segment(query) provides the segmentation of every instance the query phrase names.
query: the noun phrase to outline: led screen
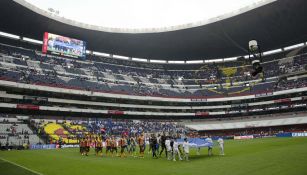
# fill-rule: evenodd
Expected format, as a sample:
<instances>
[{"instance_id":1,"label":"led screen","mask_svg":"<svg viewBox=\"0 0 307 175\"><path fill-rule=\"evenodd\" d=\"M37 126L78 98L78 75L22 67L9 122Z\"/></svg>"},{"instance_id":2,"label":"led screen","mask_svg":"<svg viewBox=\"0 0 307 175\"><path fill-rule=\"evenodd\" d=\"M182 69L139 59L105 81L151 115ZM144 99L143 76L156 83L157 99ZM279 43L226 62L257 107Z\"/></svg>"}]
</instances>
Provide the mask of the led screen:
<instances>
[{"instance_id":1,"label":"led screen","mask_svg":"<svg viewBox=\"0 0 307 175\"><path fill-rule=\"evenodd\" d=\"M45 32L44 36L42 52L45 53L49 53L58 55L71 57L78 58L85 58L86 56L86 42L85 42L81 40L75 39L68 37L58 35L46 32Z\"/></svg>"}]
</instances>

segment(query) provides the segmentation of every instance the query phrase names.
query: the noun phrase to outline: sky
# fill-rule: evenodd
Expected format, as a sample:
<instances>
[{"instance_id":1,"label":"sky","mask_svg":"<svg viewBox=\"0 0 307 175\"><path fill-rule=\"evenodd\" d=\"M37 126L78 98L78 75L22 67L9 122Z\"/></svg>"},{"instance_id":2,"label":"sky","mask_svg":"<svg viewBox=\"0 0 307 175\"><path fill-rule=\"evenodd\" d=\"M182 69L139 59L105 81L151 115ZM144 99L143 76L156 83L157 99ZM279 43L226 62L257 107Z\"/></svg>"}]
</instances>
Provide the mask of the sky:
<instances>
[{"instance_id":1,"label":"sky","mask_svg":"<svg viewBox=\"0 0 307 175\"><path fill-rule=\"evenodd\" d=\"M89 24L94 25L112 28L123 28L130 29L159 28L180 25L205 20L225 14L260 1L262 0L25 0L45 10L52 8L60 11L59 16L63 16L70 19Z\"/></svg>"}]
</instances>

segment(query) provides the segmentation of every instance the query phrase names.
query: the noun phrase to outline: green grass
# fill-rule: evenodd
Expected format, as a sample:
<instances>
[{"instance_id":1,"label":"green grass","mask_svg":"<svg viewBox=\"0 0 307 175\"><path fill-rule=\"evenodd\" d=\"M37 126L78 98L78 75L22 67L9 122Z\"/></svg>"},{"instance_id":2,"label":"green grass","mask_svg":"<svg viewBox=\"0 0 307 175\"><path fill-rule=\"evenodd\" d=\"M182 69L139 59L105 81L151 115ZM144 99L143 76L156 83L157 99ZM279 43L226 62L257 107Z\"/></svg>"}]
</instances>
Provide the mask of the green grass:
<instances>
[{"instance_id":1,"label":"green grass","mask_svg":"<svg viewBox=\"0 0 307 175\"><path fill-rule=\"evenodd\" d=\"M195 155L195 150L191 150L191 155L190 162L180 161L174 162L168 161L164 158L156 159L152 159L147 153L144 159L137 158L101 157L94 156L92 151L90 156L86 157L79 154L77 149L47 150L6 151L0 151L0 158L13 162L45 175L94 175L98 174L101 175L105 174L112 175L173 175L202 175L206 174L217 175L275 175L307 175L307 138L267 138L265 139L260 139L236 141L233 140L225 141L225 150L226 156L218 156L218 148L214 147L214 156L210 157L207 156L207 149L203 148L200 156ZM24 169L12 164L0 160L0 175L18 175L35 174Z\"/></svg>"}]
</instances>

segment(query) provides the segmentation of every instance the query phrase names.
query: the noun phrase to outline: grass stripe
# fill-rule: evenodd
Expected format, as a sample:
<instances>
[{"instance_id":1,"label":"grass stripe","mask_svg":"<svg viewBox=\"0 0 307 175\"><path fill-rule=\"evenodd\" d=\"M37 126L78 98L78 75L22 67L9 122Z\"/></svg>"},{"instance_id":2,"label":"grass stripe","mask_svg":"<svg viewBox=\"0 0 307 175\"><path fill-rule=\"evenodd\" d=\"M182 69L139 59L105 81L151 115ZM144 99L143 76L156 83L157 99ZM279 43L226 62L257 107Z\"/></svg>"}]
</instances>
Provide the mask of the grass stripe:
<instances>
[{"instance_id":1,"label":"grass stripe","mask_svg":"<svg viewBox=\"0 0 307 175\"><path fill-rule=\"evenodd\" d=\"M44 175L41 173L31 169L24 166L11 161L7 160L3 158L0 158L1 161L2 159L2 161L18 167L28 171L37 175Z\"/></svg>"}]
</instances>

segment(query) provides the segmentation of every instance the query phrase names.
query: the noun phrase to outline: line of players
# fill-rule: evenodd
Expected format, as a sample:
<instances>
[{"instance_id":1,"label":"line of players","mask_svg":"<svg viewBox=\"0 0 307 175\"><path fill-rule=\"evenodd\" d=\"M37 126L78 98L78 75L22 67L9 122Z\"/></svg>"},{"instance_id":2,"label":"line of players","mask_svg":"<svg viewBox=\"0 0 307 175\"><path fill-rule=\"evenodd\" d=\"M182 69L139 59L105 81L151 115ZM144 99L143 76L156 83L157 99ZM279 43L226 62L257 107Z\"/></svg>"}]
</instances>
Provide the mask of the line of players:
<instances>
[{"instance_id":1,"label":"line of players","mask_svg":"<svg viewBox=\"0 0 307 175\"><path fill-rule=\"evenodd\" d=\"M91 147L95 148L95 153L98 157L103 155L103 147L106 148L105 152L105 156L113 156L126 157L127 152L130 156L144 158L144 156L146 145L144 134L140 134L139 136L135 137L134 136L128 137L126 135L122 135L118 141L114 136L108 137L103 142L101 138L97 137L92 138L91 136L84 138L80 141L80 153L83 155L88 156ZM153 133L149 140L149 151L147 151L152 153L152 157L155 158L161 157L163 152L165 152L165 155L169 161L170 160L176 161L177 156L179 160L184 160L189 161L189 144L187 139L185 138L183 143L182 148L175 138L168 136L167 137L164 133L161 137L159 134L158 139ZM139 154L138 157L136 151L138 145L139 149ZM120 150L120 154L118 154L118 147ZM161 146L161 151L159 150Z\"/></svg>"}]
</instances>

